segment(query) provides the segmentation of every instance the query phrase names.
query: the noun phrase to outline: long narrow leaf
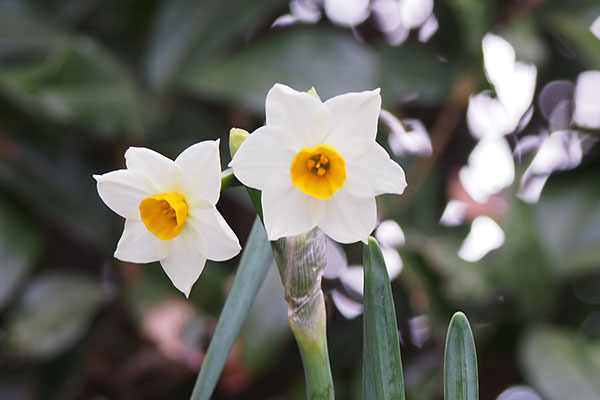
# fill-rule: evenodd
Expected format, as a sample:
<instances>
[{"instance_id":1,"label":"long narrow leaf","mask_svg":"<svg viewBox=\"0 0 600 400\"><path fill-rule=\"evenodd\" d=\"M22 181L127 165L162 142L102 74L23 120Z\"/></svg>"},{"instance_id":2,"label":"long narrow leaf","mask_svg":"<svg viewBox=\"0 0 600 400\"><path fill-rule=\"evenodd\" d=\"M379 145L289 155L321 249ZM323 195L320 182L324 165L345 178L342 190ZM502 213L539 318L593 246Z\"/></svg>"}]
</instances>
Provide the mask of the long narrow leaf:
<instances>
[{"instance_id":1,"label":"long narrow leaf","mask_svg":"<svg viewBox=\"0 0 600 400\"><path fill-rule=\"evenodd\" d=\"M456 312L452 318L449 325L446 341L444 368L444 386L445 400L478 400L479 396L478 389L478 382L477 361L474 341L471 329L466 316L461 312Z\"/></svg>"},{"instance_id":2,"label":"long narrow leaf","mask_svg":"<svg viewBox=\"0 0 600 400\"><path fill-rule=\"evenodd\" d=\"M363 257L364 271L364 318L363 371L363 399L372 399L385 400L389 399L405 400L403 376L397 323L389 278L381 250L375 238L369 238L368 245L364 247Z\"/></svg>"},{"instance_id":3,"label":"long narrow leaf","mask_svg":"<svg viewBox=\"0 0 600 400\"><path fill-rule=\"evenodd\" d=\"M238 335L244 321L265 278L268 268L271 264L273 259L271 248L260 220L256 218L242 256L232 288L223 308L212 340L209 347L191 397L192 400L209 400L211 397L225 363L227 357Z\"/></svg>"}]
</instances>

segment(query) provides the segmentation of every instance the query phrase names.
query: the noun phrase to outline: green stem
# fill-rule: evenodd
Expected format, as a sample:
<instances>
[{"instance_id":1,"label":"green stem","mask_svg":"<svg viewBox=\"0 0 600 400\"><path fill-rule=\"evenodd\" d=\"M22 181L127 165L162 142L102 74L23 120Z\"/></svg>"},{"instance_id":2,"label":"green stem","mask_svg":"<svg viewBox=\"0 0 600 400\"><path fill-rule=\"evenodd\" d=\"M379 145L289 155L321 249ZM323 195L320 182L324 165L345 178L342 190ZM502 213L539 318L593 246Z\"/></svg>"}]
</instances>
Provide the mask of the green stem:
<instances>
[{"instance_id":1,"label":"green stem","mask_svg":"<svg viewBox=\"0 0 600 400\"><path fill-rule=\"evenodd\" d=\"M329 361L328 351L326 339L326 322L325 307L322 290L318 290L307 302L302 305L300 309L290 314L288 319L298 345L302 359L306 382L307 398L313 400L325 400L334 399L334 391Z\"/></svg>"},{"instance_id":2,"label":"green stem","mask_svg":"<svg viewBox=\"0 0 600 400\"><path fill-rule=\"evenodd\" d=\"M326 329L326 315L323 294L321 287L321 279L326 263L326 238L323 232L318 229L314 229L307 233L293 237L283 238L271 243L275 258L285 290L285 297L288 304L288 320L298 344L302 359L306 380L307 396L308 400L334 400L334 391L327 346Z\"/></svg>"}]
</instances>

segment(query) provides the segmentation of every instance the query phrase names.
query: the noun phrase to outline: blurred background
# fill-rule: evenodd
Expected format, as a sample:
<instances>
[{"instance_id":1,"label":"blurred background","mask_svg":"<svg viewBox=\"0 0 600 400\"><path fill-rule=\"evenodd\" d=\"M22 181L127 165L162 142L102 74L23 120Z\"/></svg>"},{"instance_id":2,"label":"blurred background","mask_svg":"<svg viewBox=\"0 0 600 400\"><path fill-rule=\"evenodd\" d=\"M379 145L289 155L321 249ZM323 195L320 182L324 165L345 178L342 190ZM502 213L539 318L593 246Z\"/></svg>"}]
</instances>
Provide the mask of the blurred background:
<instances>
[{"instance_id":1,"label":"blurred background","mask_svg":"<svg viewBox=\"0 0 600 400\"><path fill-rule=\"evenodd\" d=\"M600 159L596 139L600 125L600 80L594 72L600 70L600 3L596 0L439 0L434 2L402 0L255 0L251 2L228 0L0 0L0 399L188 399L239 260L208 264L188 300L172 286L159 264L133 265L112 258L124 222L99 199L92 175L124 167L123 153L130 146L147 146L172 158L194 142L221 137L222 164L228 164L227 135L233 125L251 131L264 124L264 98L276 81L304 91L314 86L323 100L344 92L381 88L383 107L378 140L405 169L409 186L404 195L379 197L379 238L386 254L396 304L408 400L442 399L443 350L447 325L454 310L464 310L472 323L478 354L482 400L600 400ZM299 355L288 326L283 292L276 269L272 267L225 368L214 399L304 399L304 379ZM354 400L362 398L361 244L340 247L332 243L325 281L330 353L337 398ZM243 188L224 191L218 207L244 244L255 214ZM511 43L517 56L495 59L493 48L484 68L481 40L490 31ZM509 98L521 103L512 114L513 125L491 140L481 138L507 118L490 110L495 103L511 110ZM470 96L480 93L487 99L479 109L469 106ZM499 78L489 69L499 64L510 78ZM523 81L508 73L527 69Z\"/></svg>"}]
</instances>

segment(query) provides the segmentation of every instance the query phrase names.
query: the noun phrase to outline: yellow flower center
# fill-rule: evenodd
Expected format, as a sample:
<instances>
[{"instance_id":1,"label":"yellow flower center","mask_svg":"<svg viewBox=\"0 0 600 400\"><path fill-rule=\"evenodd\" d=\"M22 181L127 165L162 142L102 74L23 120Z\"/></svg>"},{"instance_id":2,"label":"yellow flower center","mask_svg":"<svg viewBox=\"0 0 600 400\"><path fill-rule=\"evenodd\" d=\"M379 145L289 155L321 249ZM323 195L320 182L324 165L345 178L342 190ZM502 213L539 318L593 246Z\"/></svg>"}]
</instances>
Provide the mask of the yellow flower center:
<instances>
[{"instance_id":1,"label":"yellow flower center","mask_svg":"<svg viewBox=\"0 0 600 400\"><path fill-rule=\"evenodd\" d=\"M345 160L334 148L321 144L314 148L305 148L298 152L294 158L290 167L292 183L306 194L321 199L325 199L329 198L338 190L342 187L346 179Z\"/></svg>"},{"instance_id":2,"label":"yellow flower center","mask_svg":"<svg viewBox=\"0 0 600 400\"><path fill-rule=\"evenodd\" d=\"M177 193L171 192L151 196L146 198L141 201L139 207L141 219L147 228L153 235L162 240L171 240L180 234L184 227L188 213L188 206L183 196Z\"/></svg>"}]
</instances>

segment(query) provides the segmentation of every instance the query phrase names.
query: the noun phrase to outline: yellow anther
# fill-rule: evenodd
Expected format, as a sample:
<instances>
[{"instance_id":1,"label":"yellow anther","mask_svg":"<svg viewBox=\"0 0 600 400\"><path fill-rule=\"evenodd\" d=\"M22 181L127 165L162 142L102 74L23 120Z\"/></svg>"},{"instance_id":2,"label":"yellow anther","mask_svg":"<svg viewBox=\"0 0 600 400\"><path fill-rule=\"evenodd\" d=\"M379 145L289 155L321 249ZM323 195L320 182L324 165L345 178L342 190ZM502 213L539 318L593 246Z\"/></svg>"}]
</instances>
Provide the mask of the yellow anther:
<instances>
[{"instance_id":1,"label":"yellow anther","mask_svg":"<svg viewBox=\"0 0 600 400\"><path fill-rule=\"evenodd\" d=\"M171 209L170 209L166 216L168 217L166 218L171 218L171 219L176 217L176 213L175 210Z\"/></svg>"},{"instance_id":2,"label":"yellow anther","mask_svg":"<svg viewBox=\"0 0 600 400\"><path fill-rule=\"evenodd\" d=\"M297 153L292 162L290 168L292 183L303 192L308 195L313 196L319 199L325 199L329 198L344 185L346 178L345 159L333 148L325 144L321 144L313 148L304 148Z\"/></svg>"},{"instance_id":3,"label":"yellow anther","mask_svg":"<svg viewBox=\"0 0 600 400\"><path fill-rule=\"evenodd\" d=\"M164 210L166 210L170 208L170 206L168 202L163 200L160 204L160 207Z\"/></svg>"}]
</instances>

